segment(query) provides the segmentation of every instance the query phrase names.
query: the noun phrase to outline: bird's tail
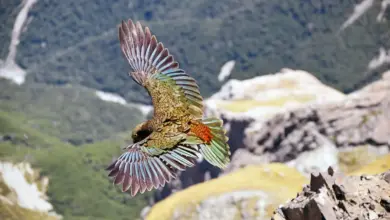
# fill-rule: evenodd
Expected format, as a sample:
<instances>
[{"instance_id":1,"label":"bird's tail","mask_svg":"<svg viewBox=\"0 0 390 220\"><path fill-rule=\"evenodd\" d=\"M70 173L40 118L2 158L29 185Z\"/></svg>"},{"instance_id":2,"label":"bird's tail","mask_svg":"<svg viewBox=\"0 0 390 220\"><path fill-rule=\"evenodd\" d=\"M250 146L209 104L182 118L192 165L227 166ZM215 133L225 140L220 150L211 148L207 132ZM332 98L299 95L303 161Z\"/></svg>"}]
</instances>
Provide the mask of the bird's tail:
<instances>
[{"instance_id":1,"label":"bird's tail","mask_svg":"<svg viewBox=\"0 0 390 220\"><path fill-rule=\"evenodd\" d=\"M201 121L207 128L209 135L205 135L208 139L206 143L198 145L199 147L199 151L208 162L215 166L221 168L225 168L230 161L230 148L228 144L227 145L228 137L226 136L226 132L223 128L223 120L216 118L208 118Z\"/></svg>"}]
</instances>

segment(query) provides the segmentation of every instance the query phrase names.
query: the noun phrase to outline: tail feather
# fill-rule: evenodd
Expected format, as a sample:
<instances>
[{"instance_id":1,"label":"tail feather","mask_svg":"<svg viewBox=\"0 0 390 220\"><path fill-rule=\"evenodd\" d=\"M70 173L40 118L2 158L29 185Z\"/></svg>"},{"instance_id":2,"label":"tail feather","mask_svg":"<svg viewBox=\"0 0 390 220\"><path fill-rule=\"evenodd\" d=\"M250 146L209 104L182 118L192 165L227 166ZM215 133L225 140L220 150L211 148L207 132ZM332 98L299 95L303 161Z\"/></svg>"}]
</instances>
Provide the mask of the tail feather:
<instances>
[{"instance_id":1,"label":"tail feather","mask_svg":"<svg viewBox=\"0 0 390 220\"><path fill-rule=\"evenodd\" d=\"M227 145L228 137L226 136L226 132L223 128L223 120L216 118L203 119L202 123L207 126L210 130L212 135L211 141L207 144L199 144L199 151L209 163L220 168L225 168L230 161L230 148L228 144Z\"/></svg>"}]
</instances>

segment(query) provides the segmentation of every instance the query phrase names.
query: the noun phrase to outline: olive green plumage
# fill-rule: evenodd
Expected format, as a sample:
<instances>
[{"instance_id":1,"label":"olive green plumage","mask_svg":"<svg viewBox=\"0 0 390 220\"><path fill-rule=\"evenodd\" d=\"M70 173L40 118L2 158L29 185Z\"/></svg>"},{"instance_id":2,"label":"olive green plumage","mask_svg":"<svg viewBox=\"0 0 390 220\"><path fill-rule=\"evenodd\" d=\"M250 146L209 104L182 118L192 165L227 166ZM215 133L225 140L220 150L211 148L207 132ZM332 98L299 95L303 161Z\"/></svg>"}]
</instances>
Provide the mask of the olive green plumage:
<instances>
[{"instance_id":1,"label":"olive green plumage","mask_svg":"<svg viewBox=\"0 0 390 220\"><path fill-rule=\"evenodd\" d=\"M114 184L122 184L122 191L131 190L131 196L156 188L161 187L176 177L178 171L183 171L187 167L194 166L199 154L203 155L206 160L217 167L224 168L229 162L230 152L226 134L223 128L222 120L215 118L203 119L203 99L199 92L199 88L195 80L182 70L167 49L156 38L146 26L144 30L138 21L135 25L130 19L127 23L123 21L119 29L119 38L122 52L133 70L130 74L135 81L146 89L151 97L154 108L153 118L136 126L132 132L133 143L126 147L126 151L107 168L110 172L109 176L115 177Z\"/></svg>"}]
</instances>

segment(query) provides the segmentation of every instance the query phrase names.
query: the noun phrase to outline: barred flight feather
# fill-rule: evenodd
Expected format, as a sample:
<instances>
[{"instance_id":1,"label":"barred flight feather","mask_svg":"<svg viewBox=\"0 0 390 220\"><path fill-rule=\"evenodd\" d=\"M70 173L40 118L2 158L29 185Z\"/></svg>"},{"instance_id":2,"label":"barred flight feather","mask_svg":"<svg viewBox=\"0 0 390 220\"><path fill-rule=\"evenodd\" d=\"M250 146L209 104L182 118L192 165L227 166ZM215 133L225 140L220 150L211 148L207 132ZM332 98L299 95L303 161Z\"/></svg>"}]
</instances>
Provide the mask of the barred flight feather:
<instances>
[{"instance_id":1,"label":"barred flight feather","mask_svg":"<svg viewBox=\"0 0 390 220\"><path fill-rule=\"evenodd\" d=\"M197 151L191 146L180 145L173 149L165 152L159 155L151 155L145 152L142 146L134 144L124 153L109 166L106 169L110 171L109 176L114 178L113 182L115 185L122 184L122 191L124 192L130 190L131 196L134 196L138 193L143 193L152 189L162 187L176 177L178 171L183 170L187 167L191 167L195 165L195 162L198 157L196 153Z\"/></svg>"},{"instance_id":2,"label":"barred flight feather","mask_svg":"<svg viewBox=\"0 0 390 220\"><path fill-rule=\"evenodd\" d=\"M187 74L184 70L180 69L178 64L168 50L161 42L158 42L156 36L152 35L148 27L143 30L142 25L137 21L135 25L131 19L126 22L123 20L119 29L119 37L121 50L134 71L130 74L137 83L144 86L147 80L151 78L151 76L162 75L167 76L173 80L176 85L180 88L183 96L187 98L188 102L192 107L190 109L191 113L199 118L201 118L203 114L203 100L201 94L200 96L199 88L195 80Z\"/></svg>"}]
</instances>

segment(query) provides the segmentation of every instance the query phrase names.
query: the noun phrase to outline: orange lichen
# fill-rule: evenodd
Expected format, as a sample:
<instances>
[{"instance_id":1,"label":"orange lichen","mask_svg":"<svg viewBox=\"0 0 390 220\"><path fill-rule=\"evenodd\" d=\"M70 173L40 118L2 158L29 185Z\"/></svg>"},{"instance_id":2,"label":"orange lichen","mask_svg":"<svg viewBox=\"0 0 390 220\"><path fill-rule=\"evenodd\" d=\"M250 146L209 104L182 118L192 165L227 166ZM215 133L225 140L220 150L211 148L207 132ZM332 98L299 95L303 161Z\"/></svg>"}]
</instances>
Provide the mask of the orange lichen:
<instances>
[{"instance_id":1,"label":"orange lichen","mask_svg":"<svg viewBox=\"0 0 390 220\"><path fill-rule=\"evenodd\" d=\"M193 133L198 137L208 144L209 144L213 137L211 133L211 132L210 128L205 125L201 123L196 123L198 124L192 124L191 127L191 132Z\"/></svg>"}]
</instances>

